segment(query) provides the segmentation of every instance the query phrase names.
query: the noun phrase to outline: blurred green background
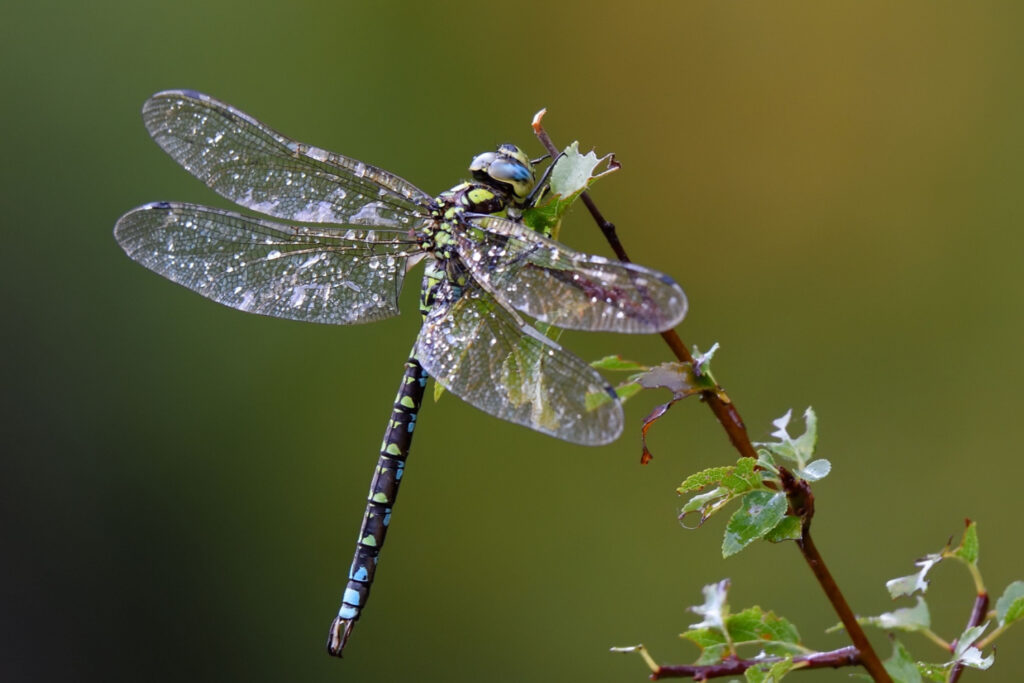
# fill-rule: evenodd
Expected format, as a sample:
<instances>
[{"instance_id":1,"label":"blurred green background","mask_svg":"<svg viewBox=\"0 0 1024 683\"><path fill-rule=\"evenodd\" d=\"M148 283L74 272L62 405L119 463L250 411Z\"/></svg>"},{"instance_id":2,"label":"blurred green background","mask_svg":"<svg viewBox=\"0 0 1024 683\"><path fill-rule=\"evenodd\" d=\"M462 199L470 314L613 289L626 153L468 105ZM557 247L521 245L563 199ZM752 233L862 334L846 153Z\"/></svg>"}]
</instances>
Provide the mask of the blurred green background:
<instances>
[{"instance_id":1,"label":"blurred green background","mask_svg":"<svg viewBox=\"0 0 1024 683\"><path fill-rule=\"evenodd\" d=\"M826 650L846 643L821 631L836 621L794 547L755 547L726 562L718 554L724 517L697 533L679 528L674 488L688 472L736 458L709 412L694 401L678 406L652 431L653 464L639 467L639 420L662 396L649 395L626 405L630 425L620 442L597 450L568 445L486 416L450 396L426 407L372 600L341 662L325 656L322 642L340 596L385 419L418 323L411 277L401 319L339 330L249 316L211 303L130 263L110 236L116 217L138 204L163 198L226 205L150 142L138 115L145 97L166 88L196 88L237 106L293 137L388 168L433 193L460 181L472 154L510 140L540 154L528 122L542 106L555 141L616 153L624 169L597 186L596 197L637 262L671 273L688 291L692 312L679 331L688 344L723 344L715 369L758 440L784 410L813 404L821 418L820 454L834 462L833 475L817 486L816 539L855 610L865 615L893 609L882 584L961 531L965 516L981 522L982 566L994 595L1023 574L1020 452L1024 142L1024 3L1009 1L453 3L250 2L36 2L0 6L0 118L5 297L0 674L4 681L640 681L647 675L639 658L608 655L608 646L646 642L660 661L686 663L696 654L675 636L697 618L685 612L707 583L731 576L733 605L761 604L795 620L808 644ZM930 593L935 628L951 638L968 618L973 588L962 570L940 566ZM669 358L659 339L568 333L562 341L586 359L614 352L654 363ZM1024 668L1023 634L1010 632L986 681L1018 681ZM562 238L585 252L609 253L584 211L574 212ZM903 638L920 655L939 660L943 654L919 637ZM800 680L847 680L841 671L804 674Z\"/></svg>"}]
</instances>

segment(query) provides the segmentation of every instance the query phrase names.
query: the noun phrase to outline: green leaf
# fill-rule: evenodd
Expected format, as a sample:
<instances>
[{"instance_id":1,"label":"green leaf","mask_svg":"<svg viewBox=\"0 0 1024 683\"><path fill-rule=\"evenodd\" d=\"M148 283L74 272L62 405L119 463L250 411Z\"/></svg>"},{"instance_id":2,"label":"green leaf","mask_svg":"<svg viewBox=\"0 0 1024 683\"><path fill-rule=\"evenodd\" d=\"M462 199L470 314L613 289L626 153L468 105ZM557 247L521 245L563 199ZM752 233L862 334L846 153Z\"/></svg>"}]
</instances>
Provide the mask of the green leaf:
<instances>
[{"instance_id":1,"label":"green leaf","mask_svg":"<svg viewBox=\"0 0 1024 683\"><path fill-rule=\"evenodd\" d=\"M597 179L617 169L618 165L614 161L613 154L598 158L593 151L583 154L579 153L579 141L574 141L566 148L561 156L556 160L550 176L550 192L556 196L570 201L584 191ZM606 167L604 171L596 171L603 162Z\"/></svg>"},{"instance_id":2,"label":"green leaf","mask_svg":"<svg viewBox=\"0 0 1024 683\"><path fill-rule=\"evenodd\" d=\"M794 652L792 646L800 646L800 636L795 626L785 618L776 615L770 611L765 612L758 606L753 606L727 618L726 625L731 638L736 645L745 644L754 644L772 654L783 655ZM783 650L771 650L773 645L783 645Z\"/></svg>"},{"instance_id":3,"label":"green leaf","mask_svg":"<svg viewBox=\"0 0 1024 683\"><path fill-rule=\"evenodd\" d=\"M645 372L649 370L649 366L646 366L634 361L625 359L618 355L610 355L590 363L591 367L599 370L612 371Z\"/></svg>"},{"instance_id":4,"label":"green leaf","mask_svg":"<svg viewBox=\"0 0 1024 683\"><path fill-rule=\"evenodd\" d=\"M799 540L802 536L802 520L797 516L787 515L772 529L763 538L770 542L777 543L789 540Z\"/></svg>"},{"instance_id":5,"label":"green leaf","mask_svg":"<svg viewBox=\"0 0 1024 683\"><path fill-rule=\"evenodd\" d=\"M682 495L692 491L702 491L709 487L714 487L711 491L696 494L680 509L680 520L691 512L700 511L701 517L698 527L715 513L735 498L754 490L765 489L759 473L754 470L756 463L750 458L741 458L736 465L712 468L693 474L684 481L676 491Z\"/></svg>"},{"instance_id":6,"label":"green leaf","mask_svg":"<svg viewBox=\"0 0 1024 683\"><path fill-rule=\"evenodd\" d=\"M922 662L917 662L917 667L920 674L926 679L935 683L946 683L949 667L941 664L933 664Z\"/></svg>"},{"instance_id":7,"label":"green leaf","mask_svg":"<svg viewBox=\"0 0 1024 683\"><path fill-rule=\"evenodd\" d=\"M809 482L817 481L826 477L831 470L831 463L825 459L818 459L809 463L806 467L795 470L795 475Z\"/></svg>"},{"instance_id":8,"label":"green leaf","mask_svg":"<svg viewBox=\"0 0 1024 683\"><path fill-rule=\"evenodd\" d=\"M580 195L584 191L597 179L619 168L612 155L599 158L592 152L579 154L578 143L574 141L555 161L549 177L549 186L538 204L523 211L522 220L527 226L540 233L556 237L560 223L564 215ZM596 170L601 163L605 163L605 169L601 171Z\"/></svg>"},{"instance_id":9,"label":"green leaf","mask_svg":"<svg viewBox=\"0 0 1024 683\"><path fill-rule=\"evenodd\" d=\"M897 640L893 640L893 655L883 663L886 670L895 683L921 683L922 679L916 663L904 646Z\"/></svg>"},{"instance_id":10,"label":"green leaf","mask_svg":"<svg viewBox=\"0 0 1024 683\"><path fill-rule=\"evenodd\" d=\"M794 664L791 657L785 659L771 664L761 664L750 667L745 672L745 677L748 683L776 683L782 679L786 674L793 670Z\"/></svg>"},{"instance_id":11,"label":"green leaf","mask_svg":"<svg viewBox=\"0 0 1024 683\"><path fill-rule=\"evenodd\" d=\"M998 600L996 604L996 613L998 622L1000 626L1008 625L1024 618L1024 581L1015 581L1007 586L1002 595Z\"/></svg>"},{"instance_id":12,"label":"green leaf","mask_svg":"<svg viewBox=\"0 0 1024 683\"><path fill-rule=\"evenodd\" d=\"M874 626L886 630L899 630L911 632L917 632L930 629L930 614L926 602L922 597L918 596L916 606L909 608L902 608L876 616L859 618L858 623Z\"/></svg>"},{"instance_id":13,"label":"green leaf","mask_svg":"<svg viewBox=\"0 0 1024 683\"><path fill-rule=\"evenodd\" d=\"M717 485L734 470L734 466L723 466L706 469L688 476L677 489L677 492L681 494L691 491L698 491L703 489L708 486Z\"/></svg>"},{"instance_id":14,"label":"green leaf","mask_svg":"<svg viewBox=\"0 0 1024 683\"><path fill-rule=\"evenodd\" d=\"M703 625L680 635L698 646L702 651L697 664L711 664L718 663L731 654L730 643L736 648L744 647L753 648L768 655L783 657L804 652L797 629L789 621L759 607L755 606L736 614L724 616L725 629Z\"/></svg>"},{"instance_id":15,"label":"green leaf","mask_svg":"<svg viewBox=\"0 0 1024 683\"><path fill-rule=\"evenodd\" d=\"M727 525L722 547L723 557L729 557L737 553L754 541L768 534L784 517L787 506L786 496L783 492L761 491L754 491L744 495L742 507L734 513Z\"/></svg>"},{"instance_id":16,"label":"green leaf","mask_svg":"<svg viewBox=\"0 0 1024 683\"><path fill-rule=\"evenodd\" d=\"M697 377L689 363L673 362L666 362L654 367L638 376L636 381L646 388L666 388L673 392L674 396L680 398L697 393L707 388L713 388L708 383L706 378Z\"/></svg>"},{"instance_id":17,"label":"green leaf","mask_svg":"<svg viewBox=\"0 0 1024 683\"><path fill-rule=\"evenodd\" d=\"M724 487L718 487L708 492L694 495L680 510L679 516L681 521L688 514L692 512L700 512L701 519L698 526L708 519L719 509L731 501L733 497L728 489Z\"/></svg>"},{"instance_id":18,"label":"green leaf","mask_svg":"<svg viewBox=\"0 0 1024 683\"><path fill-rule=\"evenodd\" d=\"M812 408L808 407L804 413L805 431L800 437L792 438L787 430L792 414L791 410L772 422L776 429L771 435L777 440L773 442L754 443L756 447L764 448L775 456L793 463L797 471L805 469L812 460L817 438L817 418ZM827 474L831 465L819 465L810 474L819 478Z\"/></svg>"},{"instance_id":19,"label":"green leaf","mask_svg":"<svg viewBox=\"0 0 1024 683\"><path fill-rule=\"evenodd\" d=\"M911 595L916 591L926 592L929 585L926 575L933 567L944 559L942 553L935 553L926 556L916 562L915 566L921 567L921 571L911 575L892 579L886 582L886 586L892 598Z\"/></svg>"},{"instance_id":20,"label":"green leaf","mask_svg":"<svg viewBox=\"0 0 1024 683\"><path fill-rule=\"evenodd\" d=\"M952 555L972 565L977 566L979 551L979 547L977 531L977 524L974 522L968 522L959 546L952 551Z\"/></svg>"},{"instance_id":21,"label":"green leaf","mask_svg":"<svg viewBox=\"0 0 1024 683\"><path fill-rule=\"evenodd\" d=\"M984 632L988 628L988 623L968 628L959 636L954 652L954 658L949 665L960 663L966 666L983 670L988 669L994 662L994 655L983 657L981 651L972 645Z\"/></svg>"},{"instance_id":22,"label":"green leaf","mask_svg":"<svg viewBox=\"0 0 1024 683\"><path fill-rule=\"evenodd\" d=\"M696 345L693 349L694 366L699 376L706 377L710 386L717 389L717 382L715 381L711 372L711 360L714 355L719 349L720 345L716 341L707 352L700 352Z\"/></svg>"}]
</instances>

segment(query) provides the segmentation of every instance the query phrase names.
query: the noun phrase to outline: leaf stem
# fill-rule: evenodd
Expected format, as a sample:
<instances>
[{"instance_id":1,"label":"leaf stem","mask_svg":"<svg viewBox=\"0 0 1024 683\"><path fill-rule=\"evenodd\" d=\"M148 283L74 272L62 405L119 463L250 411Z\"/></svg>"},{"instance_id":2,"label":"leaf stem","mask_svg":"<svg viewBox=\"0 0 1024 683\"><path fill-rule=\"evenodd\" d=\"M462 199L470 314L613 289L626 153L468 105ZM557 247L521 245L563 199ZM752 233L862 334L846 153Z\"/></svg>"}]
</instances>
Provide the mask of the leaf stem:
<instances>
[{"instance_id":1,"label":"leaf stem","mask_svg":"<svg viewBox=\"0 0 1024 683\"><path fill-rule=\"evenodd\" d=\"M953 651L953 645L929 628L922 628L920 633L948 653Z\"/></svg>"}]
</instances>

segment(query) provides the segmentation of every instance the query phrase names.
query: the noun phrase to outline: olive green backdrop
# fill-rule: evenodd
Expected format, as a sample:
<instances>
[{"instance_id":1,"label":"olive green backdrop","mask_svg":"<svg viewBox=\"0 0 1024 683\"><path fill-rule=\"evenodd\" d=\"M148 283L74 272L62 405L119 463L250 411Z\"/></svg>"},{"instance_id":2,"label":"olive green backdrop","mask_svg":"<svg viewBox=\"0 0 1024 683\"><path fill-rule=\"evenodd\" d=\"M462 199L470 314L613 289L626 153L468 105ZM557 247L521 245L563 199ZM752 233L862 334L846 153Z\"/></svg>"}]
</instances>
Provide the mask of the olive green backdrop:
<instances>
[{"instance_id":1,"label":"olive green backdrop","mask_svg":"<svg viewBox=\"0 0 1024 683\"><path fill-rule=\"evenodd\" d=\"M3 226L3 450L0 486L0 676L6 681L641 681L647 674L639 658L607 654L608 646L645 642L662 662L689 662L696 653L678 639L704 584L731 576L734 605L760 604L795 619L807 644L824 649L846 644L822 629L837 621L793 546L756 547L726 562L718 552L724 518L695 533L677 525L675 485L689 472L736 458L708 410L694 401L678 406L652 431L653 464L639 467L639 421L659 397L628 403L629 428L617 444L593 449L568 445L489 417L448 396L426 405L372 599L341 662L324 655L323 640L341 592L388 408L416 329L414 276L400 318L344 330L248 316L211 303L129 262L110 235L118 215L139 204L164 198L227 205L173 163L148 139L138 113L146 96L166 88L195 88L227 101L293 137L377 164L437 193L462 179L472 154L509 140L541 152L528 127L533 112L545 106L554 139L617 153L624 169L597 186L596 197L638 262L673 274L690 296L691 314L679 329L688 344L722 343L715 370L759 440L784 410L814 405L821 421L820 453L834 462L834 474L818 486L817 540L855 609L863 615L893 609L882 582L911 571L914 558L939 548L969 517L981 522L982 566L995 594L1024 573L1020 525L1024 219L1024 5L1016 1L463 3L243 2L9 2L0 7L0 192ZM930 593L936 628L951 638L968 616L973 588L963 571L942 565ZM563 342L587 359L614 352L649 362L669 358L659 339L567 333ZM988 681L1017 681L1024 670L1024 628L1002 644ZM577 249L608 254L584 211L575 211L561 236ZM919 637L905 642L933 660L942 654ZM805 674L800 680L846 681L843 671Z\"/></svg>"}]
</instances>

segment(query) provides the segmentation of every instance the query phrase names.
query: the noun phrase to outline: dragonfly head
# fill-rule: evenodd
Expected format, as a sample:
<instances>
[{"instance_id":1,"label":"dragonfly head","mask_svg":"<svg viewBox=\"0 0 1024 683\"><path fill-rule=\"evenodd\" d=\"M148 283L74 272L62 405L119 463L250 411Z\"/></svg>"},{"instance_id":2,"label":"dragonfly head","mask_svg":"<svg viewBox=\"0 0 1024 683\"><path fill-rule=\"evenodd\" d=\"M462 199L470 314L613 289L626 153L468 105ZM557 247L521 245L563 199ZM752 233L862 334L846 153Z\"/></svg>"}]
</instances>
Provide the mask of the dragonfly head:
<instances>
[{"instance_id":1,"label":"dragonfly head","mask_svg":"<svg viewBox=\"0 0 1024 683\"><path fill-rule=\"evenodd\" d=\"M516 205L523 205L529 197L536 181L534 168L528 156L517 146L505 143L499 146L497 151L478 154L471 162L469 168L475 180L497 189L508 195Z\"/></svg>"}]
</instances>

